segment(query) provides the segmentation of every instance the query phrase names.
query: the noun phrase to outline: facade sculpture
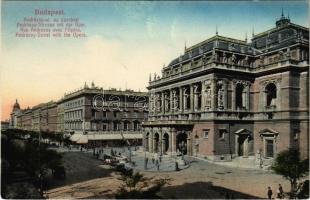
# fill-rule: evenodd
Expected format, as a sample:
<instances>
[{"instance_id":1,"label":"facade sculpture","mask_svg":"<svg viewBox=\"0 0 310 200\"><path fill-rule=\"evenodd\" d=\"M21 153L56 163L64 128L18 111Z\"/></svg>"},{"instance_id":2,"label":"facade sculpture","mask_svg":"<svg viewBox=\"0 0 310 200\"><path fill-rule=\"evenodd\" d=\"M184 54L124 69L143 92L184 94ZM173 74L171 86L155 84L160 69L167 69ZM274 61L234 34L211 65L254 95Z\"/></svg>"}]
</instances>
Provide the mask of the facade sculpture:
<instances>
[{"instance_id":1,"label":"facade sculpture","mask_svg":"<svg viewBox=\"0 0 310 200\"><path fill-rule=\"evenodd\" d=\"M309 156L308 113L308 106L309 95L308 91L309 73L309 29L290 22L288 18L282 16L276 23L276 27L255 35L249 42L217 35L191 47L187 47L183 55L171 61L169 65L162 70L162 77L158 80L149 82L148 89L156 94L165 95L165 101L158 105L166 109L158 112L150 104L148 120L143 123L143 143L146 151L153 153L168 154L176 154L182 152L190 155L207 158L219 161L239 157L255 157L255 152L260 152L264 160L272 160L277 153L287 148L298 148L304 158ZM172 97L178 99L177 109L169 109ZM198 64L193 67L190 60L195 60ZM172 74L172 70L180 72Z\"/></svg>"}]
</instances>

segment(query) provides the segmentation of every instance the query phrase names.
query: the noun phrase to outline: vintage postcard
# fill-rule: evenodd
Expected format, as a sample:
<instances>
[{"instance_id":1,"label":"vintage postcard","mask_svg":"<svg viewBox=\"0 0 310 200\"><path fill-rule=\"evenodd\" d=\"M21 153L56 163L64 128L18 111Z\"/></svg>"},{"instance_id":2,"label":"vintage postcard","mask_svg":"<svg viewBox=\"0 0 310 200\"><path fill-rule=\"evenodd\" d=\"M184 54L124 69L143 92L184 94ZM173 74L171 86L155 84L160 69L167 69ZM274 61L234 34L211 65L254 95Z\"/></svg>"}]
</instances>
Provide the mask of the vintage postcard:
<instances>
[{"instance_id":1,"label":"vintage postcard","mask_svg":"<svg viewBox=\"0 0 310 200\"><path fill-rule=\"evenodd\" d=\"M48 1L15 1L3 0L1 4L1 163L1 197L5 199L294 199L309 199L309 1L90 1L86 0Z\"/></svg>"}]
</instances>

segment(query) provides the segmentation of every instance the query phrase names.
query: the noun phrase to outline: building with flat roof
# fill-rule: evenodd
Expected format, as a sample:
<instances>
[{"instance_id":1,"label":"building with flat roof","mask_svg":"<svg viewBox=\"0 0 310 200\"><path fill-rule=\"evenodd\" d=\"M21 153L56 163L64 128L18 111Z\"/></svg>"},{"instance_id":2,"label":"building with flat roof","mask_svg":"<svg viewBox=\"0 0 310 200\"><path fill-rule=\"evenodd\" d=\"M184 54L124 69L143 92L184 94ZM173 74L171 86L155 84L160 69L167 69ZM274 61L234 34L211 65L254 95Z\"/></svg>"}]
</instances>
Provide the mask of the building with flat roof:
<instances>
[{"instance_id":1,"label":"building with flat roof","mask_svg":"<svg viewBox=\"0 0 310 200\"><path fill-rule=\"evenodd\" d=\"M16 128L26 130L45 133L60 133L69 135L73 135L72 140L78 143L101 144L103 143L127 140L136 142L136 144L141 144L142 140L141 124L148 116L148 93L135 91L127 89L123 91L115 89L105 89L97 87L93 82L90 87L85 83L84 87L72 92L67 93L60 99L56 102L52 101L39 104L31 108L21 109L17 101L14 105L11 117L12 128Z\"/></svg>"},{"instance_id":2,"label":"building with flat roof","mask_svg":"<svg viewBox=\"0 0 310 200\"><path fill-rule=\"evenodd\" d=\"M137 139L141 144L142 138L141 125L142 121L146 119L148 115L148 94L143 92L136 92L132 90L126 90L124 91L113 89L104 90L103 88L96 87L93 83L90 87L85 83L84 87L76 91L67 94L59 101L64 107L64 131L70 133L79 134L82 141L88 140L92 143L97 143L115 140L119 140L123 138L129 139Z\"/></svg>"}]
</instances>

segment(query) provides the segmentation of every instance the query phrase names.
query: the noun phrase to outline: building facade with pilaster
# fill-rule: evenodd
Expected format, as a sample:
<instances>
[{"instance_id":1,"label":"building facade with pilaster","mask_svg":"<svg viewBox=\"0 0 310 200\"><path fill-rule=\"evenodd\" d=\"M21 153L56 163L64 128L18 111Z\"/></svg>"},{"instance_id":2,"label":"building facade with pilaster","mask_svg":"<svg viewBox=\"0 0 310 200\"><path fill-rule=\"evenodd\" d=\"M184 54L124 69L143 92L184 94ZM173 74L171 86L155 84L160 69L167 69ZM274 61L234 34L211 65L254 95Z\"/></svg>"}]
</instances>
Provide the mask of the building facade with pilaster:
<instances>
[{"instance_id":1,"label":"building facade with pilaster","mask_svg":"<svg viewBox=\"0 0 310 200\"><path fill-rule=\"evenodd\" d=\"M275 27L262 33L254 34L250 42L221 36L216 33L216 35L191 47L185 49L184 54L174 60L167 66L163 68L161 78L157 75L150 77L148 89L150 94L148 119L143 125L143 143L145 150L152 153L173 154L182 152L189 155L201 157L219 161L233 159L239 157L254 158L260 155L265 161L272 160L280 151L290 148L299 148L302 157L309 157L309 149L308 105L309 97L308 89L309 79L309 29L293 23L282 14L281 18L276 21Z\"/></svg>"},{"instance_id":2,"label":"building facade with pilaster","mask_svg":"<svg viewBox=\"0 0 310 200\"><path fill-rule=\"evenodd\" d=\"M63 105L64 110L63 114L64 118L63 122L64 132L75 134L77 140L79 140L78 135L85 135L80 137L82 141L76 141L83 143L96 144L100 145L109 141L122 141L123 139L134 140L141 144L142 138L141 125L142 121L146 119L148 115L148 95L144 92L138 92L130 90L105 89L96 86L93 82L89 87L86 83L82 89L66 94L58 103Z\"/></svg>"}]
</instances>

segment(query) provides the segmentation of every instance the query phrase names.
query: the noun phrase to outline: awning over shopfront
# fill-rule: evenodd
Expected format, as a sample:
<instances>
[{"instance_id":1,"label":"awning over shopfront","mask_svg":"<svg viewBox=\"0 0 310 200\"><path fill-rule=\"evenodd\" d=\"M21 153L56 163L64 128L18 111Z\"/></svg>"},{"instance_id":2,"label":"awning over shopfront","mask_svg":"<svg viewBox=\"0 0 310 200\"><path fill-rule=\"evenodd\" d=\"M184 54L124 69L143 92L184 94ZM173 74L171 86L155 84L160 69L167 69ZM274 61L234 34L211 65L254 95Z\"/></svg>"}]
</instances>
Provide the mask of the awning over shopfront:
<instances>
[{"instance_id":1,"label":"awning over shopfront","mask_svg":"<svg viewBox=\"0 0 310 200\"><path fill-rule=\"evenodd\" d=\"M110 134L106 133L102 134L103 133L90 132L86 135L85 135L81 133L74 133L70 138L71 141L74 142L78 144L85 144L89 142L87 141L93 140L91 141L98 140L132 140L141 139L143 138L142 133L124 133L126 134L114 133Z\"/></svg>"},{"instance_id":2,"label":"awning over shopfront","mask_svg":"<svg viewBox=\"0 0 310 200\"><path fill-rule=\"evenodd\" d=\"M71 141L76 143L79 144L84 144L88 143L88 140L87 135L85 135L76 133L74 134L70 137L70 139Z\"/></svg>"}]
</instances>

